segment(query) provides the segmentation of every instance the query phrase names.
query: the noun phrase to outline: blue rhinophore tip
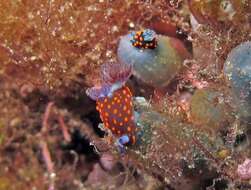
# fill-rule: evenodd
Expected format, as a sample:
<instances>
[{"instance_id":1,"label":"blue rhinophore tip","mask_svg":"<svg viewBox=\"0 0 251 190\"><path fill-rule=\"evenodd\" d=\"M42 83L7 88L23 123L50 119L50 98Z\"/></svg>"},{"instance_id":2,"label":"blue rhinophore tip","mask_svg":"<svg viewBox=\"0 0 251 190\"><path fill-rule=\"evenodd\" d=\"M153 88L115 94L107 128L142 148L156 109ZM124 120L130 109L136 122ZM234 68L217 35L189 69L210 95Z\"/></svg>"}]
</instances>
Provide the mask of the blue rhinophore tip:
<instances>
[{"instance_id":1,"label":"blue rhinophore tip","mask_svg":"<svg viewBox=\"0 0 251 190\"><path fill-rule=\"evenodd\" d=\"M124 135L122 136L118 139L118 143L122 144L123 145L127 144L128 143L130 139L129 139L128 135Z\"/></svg>"},{"instance_id":2,"label":"blue rhinophore tip","mask_svg":"<svg viewBox=\"0 0 251 190\"><path fill-rule=\"evenodd\" d=\"M122 136L118 139L116 143L118 147L118 149L120 153L124 153L125 151L125 144L129 143L130 139L129 139L128 135L124 135Z\"/></svg>"},{"instance_id":3,"label":"blue rhinophore tip","mask_svg":"<svg viewBox=\"0 0 251 190\"><path fill-rule=\"evenodd\" d=\"M156 34L153 30L149 29L145 29L143 32L142 36L143 36L145 42L149 42L153 41L156 36Z\"/></svg>"}]
</instances>

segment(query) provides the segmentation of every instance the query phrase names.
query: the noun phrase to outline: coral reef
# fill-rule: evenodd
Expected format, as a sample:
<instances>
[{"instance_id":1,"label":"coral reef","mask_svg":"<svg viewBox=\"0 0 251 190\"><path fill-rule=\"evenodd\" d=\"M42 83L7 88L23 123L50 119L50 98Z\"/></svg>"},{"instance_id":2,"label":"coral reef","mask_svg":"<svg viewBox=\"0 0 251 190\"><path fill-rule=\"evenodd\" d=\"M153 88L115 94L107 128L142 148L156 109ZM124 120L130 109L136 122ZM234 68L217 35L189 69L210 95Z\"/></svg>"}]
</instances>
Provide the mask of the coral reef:
<instances>
[{"instance_id":1,"label":"coral reef","mask_svg":"<svg viewBox=\"0 0 251 190\"><path fill-rule=\"evenodd\" d=\"M251 156L250 101L250 34L251 26L250 22L251 4L249 0L195 0L145 0L67 0L36 0L32 2L27 0L0 1L0 190L34 189L41 190L81 190L90 189L111 190L115 189L156 190L162 189L171 190L251 190L250 160Z\"/></svg>"}]
</instances>

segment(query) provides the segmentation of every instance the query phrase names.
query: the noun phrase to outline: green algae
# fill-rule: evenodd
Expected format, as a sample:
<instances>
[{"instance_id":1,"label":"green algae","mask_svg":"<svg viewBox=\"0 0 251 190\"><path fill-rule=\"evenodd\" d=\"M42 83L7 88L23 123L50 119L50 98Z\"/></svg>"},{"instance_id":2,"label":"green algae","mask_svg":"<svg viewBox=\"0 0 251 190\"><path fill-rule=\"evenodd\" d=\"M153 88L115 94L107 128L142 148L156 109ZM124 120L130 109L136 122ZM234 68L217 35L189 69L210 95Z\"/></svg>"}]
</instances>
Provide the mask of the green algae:
<instances>
[{"instance_id":1,"label":"green algae","mask_svg":"<svg viewBox=\"0 0 251 190\"><path fill-rule=\"evenodd\" d=\"M207 129L205 128L217 129L221 127L221 125L224 121L228 121L231 117L231 110L225 102L224 98L224 94L217 91L213 89L203 89L201 90L197 90L193 96L191 100L191 114L192 120L195 124L200 125L202 128Z\"/></svg>"}]
</instances>

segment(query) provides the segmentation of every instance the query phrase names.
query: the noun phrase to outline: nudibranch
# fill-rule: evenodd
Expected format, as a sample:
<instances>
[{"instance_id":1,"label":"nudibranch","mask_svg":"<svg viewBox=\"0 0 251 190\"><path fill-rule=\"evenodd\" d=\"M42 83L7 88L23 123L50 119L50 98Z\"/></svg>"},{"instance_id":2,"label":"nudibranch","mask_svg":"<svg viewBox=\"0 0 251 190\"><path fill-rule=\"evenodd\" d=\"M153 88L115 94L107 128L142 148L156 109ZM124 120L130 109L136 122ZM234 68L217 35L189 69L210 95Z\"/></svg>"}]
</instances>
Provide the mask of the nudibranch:
<instances>
[{"instance_id":1,"label":"nudibranch","mask_svg":"<svg viewBox=\"0 0 251 190\"><path fill-rule=\"evenodd\" d=\"M97 100L97 105L96 107L100 114L101 119L103 122L105 127L111 130L114 135L118 136L128 135L131 144L134 144L136 142L136 138L135 134L136 130L134 119L134 116L132 100L132 95L130 89L126 86L124 86L119 89L113 92L113 93L111 97L107 97L101 98Z\"/></svg>"},{"instance_id":2,"label":"nudibranch","mask_svg":"<svg viewBox=\"0 0 251 190\"><path fill-rule=\"evenodd\" d=\"M133 74L140 79L145 82L157 88L162 88L167 86L170 81L178 72L182 66L184 60L190 55L187 51L182 42L177 39L161 35L157 35L154 31L149 29L145 29L145 30L134 32L121 37L119 44L117 53L119 61L124 64L131 65L133 68Z\"/></svg>"},{"instance_id":3,"label":"nudibranch","mask_svg":"<svg viewBox=\"0 0 251 190\"><path fill-rule=\"evenodd\" d=\"M132 39L130 41L134 47L141 49L155 49L157 47L157 43L155 35L155 32L152 30L146 29L148 30L142 31L132 32L131 35L132 35Z\"/></svg>"},{"instance_id":4,"label":"nudibranch","mask_svg":"<svg viewBox=\"0 0 251 190\"><path fill-rule=\"evenodd\" d=\"M103 84L99 87L94 87L87 89L86 94L91 98L96 101L96 108L100 114L100 116L105 128L109 129L115 136L119 137L117 142L119 146L123 148L123 145L128 144L135 144L136 140L136 130L137 132L136 124L134 116L133 103L133 97L131 92L129 88L125 84L131 73L131 66L121 64L117 63L107 63L102 65L101 70L101 76L103 80Z\"/></svg>"}]
</instances>

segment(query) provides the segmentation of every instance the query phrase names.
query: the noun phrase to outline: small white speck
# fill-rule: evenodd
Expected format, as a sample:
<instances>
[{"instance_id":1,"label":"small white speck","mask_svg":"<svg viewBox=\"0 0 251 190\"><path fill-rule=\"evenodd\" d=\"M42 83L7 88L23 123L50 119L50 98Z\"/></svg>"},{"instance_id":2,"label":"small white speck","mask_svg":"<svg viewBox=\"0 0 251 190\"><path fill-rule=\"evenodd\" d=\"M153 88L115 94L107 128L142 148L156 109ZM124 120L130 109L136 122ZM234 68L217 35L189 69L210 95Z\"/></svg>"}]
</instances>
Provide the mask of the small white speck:
<instances>
[{"instance_id":1,"label":"small white speck","mask_svg":"<svg viewBox=\"0 0 251 190\"><path fill-rule=\"evenodd\" d=\"M30 59L32 61L36 60L38 58L35 56L31 56Z\"/></svg>"},{"instance_id":2,"label":"small white speck","mask_svg":"<svg viewBox=\"0 0 251 190\"><path fill-rule=\"evenodd\" d=\"M112 53L112 51L111 50L107 50L106 53L106 57L111 57Z\"/></svg>"},{"instance_id":3,"label":"small white speck","mask_svg":"<svg viewBox=\"0 0 251 190\"><path fill-rule=\"evenodd\" d=\"M112 29L112 33L120 31L119 30L117 26L113 26Z\"/></svg>"},{"instance_id":4,"label":"small white speck","mask_svg":"<svg viewBox=\"0 0 251 190\"><path fill-rule=\"evenodd\" d=\"M133 22L130 22L129 24L129 28L133 29L135 26Z\"/></svg>"},{"instance_id":5,"label":"small white speck","mask_svg":"<svg viewBox=\"0 0 251 190\"><path fill-rule=\"evenodd\" d=\"M55 174L54 172L50 174L50 178L52 179L56 177L56 172Z\"/></svg>"}]
</instances>

